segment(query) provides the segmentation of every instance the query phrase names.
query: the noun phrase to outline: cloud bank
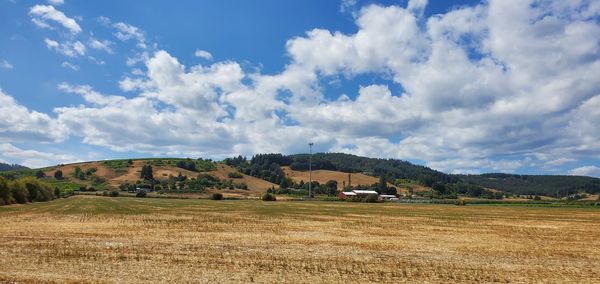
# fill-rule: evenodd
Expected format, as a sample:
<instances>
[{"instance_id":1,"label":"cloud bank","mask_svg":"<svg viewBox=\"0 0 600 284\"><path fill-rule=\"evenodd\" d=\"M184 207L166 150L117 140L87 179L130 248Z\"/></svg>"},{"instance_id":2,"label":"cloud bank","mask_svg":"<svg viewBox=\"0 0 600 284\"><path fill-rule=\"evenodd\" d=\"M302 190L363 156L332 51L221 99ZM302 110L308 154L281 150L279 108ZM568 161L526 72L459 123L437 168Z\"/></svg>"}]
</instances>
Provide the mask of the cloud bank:
<instances>
[{"instance_id":1,"label":"cloud bank","mask_svg":"<svg viewBox=\"0 0 600 284\"><path fill-rule=\"evenodd\" d=\"M583 158L600 159L600 91L600 44L599 5L576 1L491 0L475 6L456 8L446 13L424 18L427 1L410 1L406 7L371 5L360 8L354 16L358 31L351 34L323 29L314 29L287 41L286 46L289 62L280 74L264 74L255 70L244 70L238 62L226 61L186 66L166 50L141 55L131 63L142 62L145 70L136 69L135 76L125 76L118 84L127 97L104 94L89 86L64 83L59 88L64 92L82 95L85 105L55 108L56 119L40 115L40 120L68 129L51 138L81 137L84 143L110 148L115 151L134 151L163 155L199 155L216 157L263 152L304 152L307 141L315 141L323 150L348 152L368 156L421 160L431 167L449 172L514 171L523 167L549 168ZM114 28L116 37L121 41L135 40L140 49L147 46L144 32L133 26L103 18L101 22ZM363 75L378 77L378 83L361 86L356 94L343 94L326 82L343 81L346 85ZM59 16L44 16L53 9L37 8L34 15L59 22L73 32L77 32L75 25ZM47 40L48 47L70 56L84 55L75 47ZM198 48L196 56L211 60L211 54ZM345 1L347 10L356 4L352 1ZM99 49L108 45L94 42ZM573 169L574 174L587 170Z\"/></svg>"}]
</instances>

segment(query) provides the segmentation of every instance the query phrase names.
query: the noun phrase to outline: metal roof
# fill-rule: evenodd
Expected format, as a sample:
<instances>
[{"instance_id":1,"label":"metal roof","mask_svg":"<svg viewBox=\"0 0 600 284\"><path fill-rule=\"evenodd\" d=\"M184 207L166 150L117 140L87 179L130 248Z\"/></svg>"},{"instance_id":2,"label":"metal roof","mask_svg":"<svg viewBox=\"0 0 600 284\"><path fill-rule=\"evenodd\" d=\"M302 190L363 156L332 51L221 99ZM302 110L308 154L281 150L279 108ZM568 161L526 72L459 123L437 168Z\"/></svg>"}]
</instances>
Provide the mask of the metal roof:
<instances>
[{"instance_id":1,"label":"metal roof","mask_svg":"<svg viewBox=\"0 0 600 284\"><path fill-rule=\"evenodd\" d=\"M375 191L367 190L355 190L351 191L357 194L379 194Z\"/></svg>"}]
</instances>

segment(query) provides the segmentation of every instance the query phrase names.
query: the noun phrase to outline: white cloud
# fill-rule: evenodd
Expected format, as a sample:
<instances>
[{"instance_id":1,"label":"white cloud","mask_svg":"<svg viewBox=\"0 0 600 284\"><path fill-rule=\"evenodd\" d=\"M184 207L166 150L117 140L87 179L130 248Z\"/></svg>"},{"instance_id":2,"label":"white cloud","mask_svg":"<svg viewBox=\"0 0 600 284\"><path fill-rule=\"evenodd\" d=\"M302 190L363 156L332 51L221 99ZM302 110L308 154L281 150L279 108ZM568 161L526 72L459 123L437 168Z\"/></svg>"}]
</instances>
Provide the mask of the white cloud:
<instances>
[{"instance_id":1,"label":"white cloud","mask_svg":"<svg viewBox=\"0 0 600 284\"><path fill-rule=\"evenodd\" d=\"M85 105L56 108L57 123L65 125L86 143L108 147L114 150L129 150L154 153L208 153L212 156L266 152L297 152L305 150L305 141L316 141L323 151L340 151L369 156L423 160L429 166L451 172L516 171L524 167L549 168L578 162L583 157L600 160L600 81L596 78L600 71L600 24L593 17L600 13L600 6L571 2L491 0L475 6L455 8L447 13L422 18L428 1L411 0L406 7L369 5L355 12L357 30L354 34L315 28L302 36L288 40L285 47L291 60L280 74L265 74L245 71L237 62L227 61L204 65L187 66L166 51L148 52L144 33L136 27L123 23L113 23L107 18L98 19L101 23L116 29L115 36L121 41L134 40L144 51L127 60L129 66L144 63L146 72L138 68L119 81L119 87L130 94L126 97L101 94L89 86L60 85L61 90L83 96ZM353 86L356 76L367 76L374 82L358 87L358 93L340 94L325 82L336 81ZM65 54L84 55L70 45L47 40L48 47ZM196 55L209 60L211 54L199 51ZM355 1L342 2L354 8Z\"/></svg>"},{"instance_id":2,"label":"white cloud","mask_svg":"<svg viewBox=\"0 0 600 284\"><path fill-rule=\"evenodd\" d=\"M356 0L341 0L340 8L340 12L343 13L349 12L355 15L357 2L359 2Z\"/></svg>"},{"instance_id":3,"label":"white cloud","mask_svg":"<svg viewBox=\"0 0 600 284\"><path fill-rule=\"evenodd\" d=\"M32 168L38 168L68 162L75 162L75 157L69 154L58 154L33 150L25 150L15 146L10 143L0 143L0 159L9 160L22 165Z\"/></svg>"},{"instance_id":4,"label":"white cloud","mask_svg":"<svg viewBox=\"0 0 600 284\"><path fill-rule=\"evenodd\" d=\"M113 52L111 45L114 43L108 40L99 40L95 38L92 37L89 41L89 47L100 50L102 50L110 54L114 53Z\"/></svg>"},{"instance_id":5,"label":"white cloud","mask_svg":"<svg viewBox=\"0 0 600 284\"><path fill-rule=\"evenodd\" d=\"M127 41L132 39L137 41L137 46L140 48L145 49L147 48L145 36L143 31L136 27L132 25L122 22L118 22L112 25L116 30L115 36L122 41Z\"/></svg>"},{"instance_id":6,"label":"white cloud","mask_svg":"<svg viewBox=\"0 0 600 284\"><path fill-rule=\"evenodd\" d=\"M70 63L70 62L65 61L60 65L64 68L66 68L76 71L77 71L81 68L78 65Z\"/></svg>"},{"instance_id":7,"label":"white cloud","mask_svg":"<svg viewBox=\"0 0 600 284\"><path fill-rule=\"evenodd\" d=\"M48 0L48 4L49 3L56 6L64 4L64 0Z\"/></svg>"},{"instance_id":8,"label":"white cloud","mask_svg":"<svg viewBox=\"0 0 600 284\"><path fill-rule=\"evenodd\" d=\"M67 17L62 11L56 10L53 6L49 5L35 5L30 9L29 14L32 18L33 23L42 28L53 28L47 21L53 21L61 25L65 28L69 30L72 34L76 34L82 31L81 27L77 23L74 19Z\"/></svg>"},{"instance_id":9,"label":"white cloud","mask_svg":"<svg viewBox=\"0 0 600 284\"><path fill-rule=\"evenodd\" d=\"M585 176L589 176L596 177L600 178L600 167L594 166L585 166L573 169L569 172L570 175Z\"/></svg>"},{"instance_id":10,"label":"white cloud","mask_svg":"<svg viewBox=\"0 0 600 284\"><path fill-rule=\"evenodd\" d=\"M197 57L202 58L208 60L212 60L213 58L212 54L210 52L203 50L196 50L194 54Z\"/></svg>"},{"instance_id":11,"label":"white cloud","mask_svg":"<svg viewBox=\"0 0 600 284\"><path fill-rule=\"evenodd\" d=\"M54 40L48 39L46 37L45 42L48 49L53 50L69 57L76 57L85 55L86 51L85 45L79 41L60 43Z\"/></svg>"},{"instance_id":12,"label":"white cloud","mask_svg":"<svg viewBox=\"0 0 600 284\"><path fill-rule=\"evenodd\" d=\"M37 142L59 142L64 140L68 133L66 128L46 114L35 111L31 111L16 102L13 97L6 94L0 89L0 142L34 141Z\"/></svg>"},{"instance_id":13,"label":"white cloud","mask_svg":"<svg viewBox=\"0 0 600 284\"><path fill-rule=\"evenodd\" d=\"M13 67L12 63L11 65L7 60L3 60L1 61L0 62L0 68L5 69L12 69Z\"/></svg>"}]
</instances>

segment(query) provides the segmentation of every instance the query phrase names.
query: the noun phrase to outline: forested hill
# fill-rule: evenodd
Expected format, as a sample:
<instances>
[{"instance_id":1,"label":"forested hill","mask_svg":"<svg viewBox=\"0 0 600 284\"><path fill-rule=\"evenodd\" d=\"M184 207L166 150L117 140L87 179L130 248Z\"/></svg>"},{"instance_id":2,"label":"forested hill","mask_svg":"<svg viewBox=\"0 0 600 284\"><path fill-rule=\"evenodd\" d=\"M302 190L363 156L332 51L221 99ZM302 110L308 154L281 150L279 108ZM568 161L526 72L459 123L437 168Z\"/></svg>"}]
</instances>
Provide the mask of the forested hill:
<instances>
[{"instance_id":1,"label":"forested hill","mask_svg":"<svg viewBox=\"0 0 600 284\"><path fill-rule=\"evenodd\" d=\"M465 182L479 185L488 188L496 189L502 191L516 194L535 195L541 195L563 197L579 192L596 193L600 193L600 179L591 177L577 176L531 175L520 175L497 173L488 173L490 174L472 175L454 175Z\"/></svg>"},{"instance_id":2,"label":"forested hill","mask_svg":"<svg viewBox=\"0 0 600 284\"><path fill-rule=\"evenodd\" d=\"M0 163L0 171L9 171L23 169L27 169L29 168L16 164L12 164Z\"/></svg>"},{"instance_id":3,"label":"forested hill","mask_svg":"<svg viewBox=\"0 0 600 284\"><path fill-rule=\"evenodd\" d=\"M329 170L345 172L359 172L375 176L384 176L387 180L404 179L408 179L417 181L426 186L431 186L437 182L448 183L453 183L459 181L456 177L422 166L416 165L402 160L370 158L341 153L317 153L312 155L312 170ZM246 174L261 178L272 182L278 184L286 177L280 167L289 165L292 170L308 170L309 158L308 154L285 155L279 154L259 154L254 156L248 162L245 157L230 158L225 160L226 164L237 167Z\"/></svg>"}]
</instances>

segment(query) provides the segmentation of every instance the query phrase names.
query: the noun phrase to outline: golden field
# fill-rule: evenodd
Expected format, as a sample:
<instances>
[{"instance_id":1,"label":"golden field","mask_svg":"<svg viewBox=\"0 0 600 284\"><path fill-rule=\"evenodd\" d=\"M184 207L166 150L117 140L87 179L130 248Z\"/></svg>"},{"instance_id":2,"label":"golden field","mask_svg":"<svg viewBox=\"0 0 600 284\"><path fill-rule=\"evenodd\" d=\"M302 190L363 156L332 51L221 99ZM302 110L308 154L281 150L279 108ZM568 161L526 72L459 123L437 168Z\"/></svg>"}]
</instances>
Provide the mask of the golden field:
<instances>
[{"instance_id":1,"label":"golden field","mask_svg":"<svg viewBox=\"0 0 600 284\"><path fill-rule=\"evenodd\" d=\"M148 199L76 196L51 202L0 207L0 282L86 282L90 283L191 282L211 283L234 282L281 282L304 283L329 282L443 282L600 282L600 210L592 208L562 208L507 206L470 206L407 204L375 204L332 202L285 202Z\"/></svg>"}]
</instances>

